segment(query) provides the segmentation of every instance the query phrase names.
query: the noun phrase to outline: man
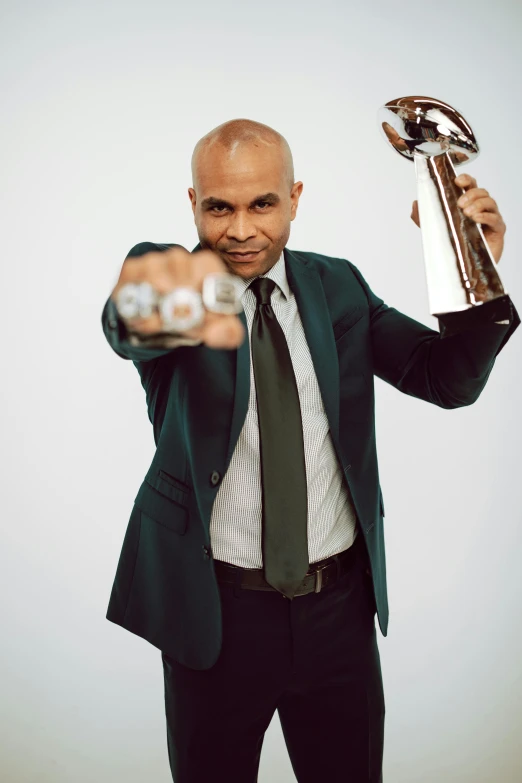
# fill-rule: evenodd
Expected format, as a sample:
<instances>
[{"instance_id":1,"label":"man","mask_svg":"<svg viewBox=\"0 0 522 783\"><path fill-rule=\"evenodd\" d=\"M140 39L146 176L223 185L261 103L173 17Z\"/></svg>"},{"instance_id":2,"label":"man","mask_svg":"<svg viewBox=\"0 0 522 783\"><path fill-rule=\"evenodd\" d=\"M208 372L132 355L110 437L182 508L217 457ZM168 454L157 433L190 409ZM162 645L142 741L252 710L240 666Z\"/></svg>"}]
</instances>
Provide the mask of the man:
<instances>
[{"instance_id":1,"label":"man","mask_svg":"<svg viewBox=\"0 0 522 783\"><path fill-rule=\"evenodd\" d=\"M349 261L286 248L304 183L294 181L292 158L286 139L264 124L238 119L217 127L197 143L192 160L193 188L188 189L200 242L191 254L179 246L144 243L132 248L102 315L104 333L116 354L135 363L145 392L157 450L133 505L106 617L162 650L169 758L175 783L213 780L246 783L256 780L264 734L277 708L292 765L298 782L381 782L385 708L374 618L377 611L381 633L387 635L388 613L383 525L384 509L379 483L374 430L374 374L406 393L448 409L472 404L483 390L496 356L521 321L513 306L507 323L497 323L487 302L481 327L469 328L469 312L458 314L458 332L446 337L385 305L370 289L359 270ZM200 291L206 276L217 271L235 274L244 310L238 316L205 312L203 323L174 337L166 334L158 310L147 317L122 319L115 305L123 285L146 281L162 294L186 285ZM495 201L466 174L456 179L466 190L466 212L482 225L496 262L502 254L505 226ZM411 217L418 223L416 202Z\"/></svg>"}]
</instances>

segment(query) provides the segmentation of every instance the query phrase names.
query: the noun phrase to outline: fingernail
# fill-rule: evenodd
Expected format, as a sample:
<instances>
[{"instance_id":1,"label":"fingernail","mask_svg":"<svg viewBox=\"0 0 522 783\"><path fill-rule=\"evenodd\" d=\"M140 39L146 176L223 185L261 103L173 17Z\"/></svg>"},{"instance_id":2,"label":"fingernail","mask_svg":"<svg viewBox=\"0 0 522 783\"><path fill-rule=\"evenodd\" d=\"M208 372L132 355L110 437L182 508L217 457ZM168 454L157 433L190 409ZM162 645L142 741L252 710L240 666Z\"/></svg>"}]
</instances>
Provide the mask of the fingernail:
<instances>
[{"instance_id":1,"label":"fingernail","mask_svg":"<svg viewBox=\"0 0 522 783\"><path fill-rule=\"evenodd\" d=\"M458 201L458 205L462 207L463 207L467 204L469 200L467 196L462 196Z\"/></svg>"}]
</instances>

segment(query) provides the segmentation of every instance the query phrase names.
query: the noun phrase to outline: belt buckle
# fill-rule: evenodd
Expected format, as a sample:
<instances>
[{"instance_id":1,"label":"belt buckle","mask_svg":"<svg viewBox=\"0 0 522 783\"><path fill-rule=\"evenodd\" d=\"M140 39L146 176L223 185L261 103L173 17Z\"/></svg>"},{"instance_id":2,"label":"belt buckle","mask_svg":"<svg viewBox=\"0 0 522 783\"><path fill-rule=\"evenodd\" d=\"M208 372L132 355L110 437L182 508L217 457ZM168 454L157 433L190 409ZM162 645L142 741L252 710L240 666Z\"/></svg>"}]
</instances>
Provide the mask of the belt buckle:
<instances>
[{"instance_id":1,"label":"belt buckle","mask_svg":"<svg viewBox=\"0 0 522 783\"><path fill-rule=\"evenodd\" d=\"M316 578L316 580L315 593L319 593L321 591L322 587L322 570L328 567L327 565L324 565L315 570Z\"/></svg>"},{"instance_id":2,"label":"belt buckle","mask_svg":"<svg viewBox=\"0 0 522 783\"><path fill-rule=\"evenodd\" d=\"M315 593L319 593L322 588L322 570L328 568L333 563L328 563L321 566L315 571L316 575L316 580ZM339 579L341 570L341 565L339 561L339 554L331 556L335 562L336 570L336 581Z\"/></svg>"}]
</instances>

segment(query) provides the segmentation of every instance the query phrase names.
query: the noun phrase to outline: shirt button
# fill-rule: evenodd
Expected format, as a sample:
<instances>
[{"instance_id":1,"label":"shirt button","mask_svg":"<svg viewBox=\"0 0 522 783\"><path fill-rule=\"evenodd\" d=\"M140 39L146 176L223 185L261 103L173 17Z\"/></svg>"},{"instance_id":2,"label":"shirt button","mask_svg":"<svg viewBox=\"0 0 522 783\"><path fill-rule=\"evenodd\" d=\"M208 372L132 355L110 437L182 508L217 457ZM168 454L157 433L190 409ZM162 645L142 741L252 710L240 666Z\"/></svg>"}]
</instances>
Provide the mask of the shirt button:
<instances>
[{"instance_id":1,"label":"shirt button","mask_svg":"<svg viewBox=\"0 0 522 783\"><path fill-rule=\"evenodd\" d=\"M221 478L221 474L217 471L213 471L210 476L210 485L215 486L220 482Z\"/></svg>"}]
</instances>

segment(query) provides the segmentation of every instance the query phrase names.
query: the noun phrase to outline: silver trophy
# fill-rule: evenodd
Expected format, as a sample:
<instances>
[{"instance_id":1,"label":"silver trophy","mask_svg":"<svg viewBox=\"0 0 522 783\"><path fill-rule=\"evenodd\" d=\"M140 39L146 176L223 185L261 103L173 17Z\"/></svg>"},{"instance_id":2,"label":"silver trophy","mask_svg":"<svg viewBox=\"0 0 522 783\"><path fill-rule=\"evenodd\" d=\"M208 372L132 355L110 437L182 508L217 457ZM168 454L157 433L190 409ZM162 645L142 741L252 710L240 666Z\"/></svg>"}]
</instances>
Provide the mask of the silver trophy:
<instances>
[{"instance_id":1,"label":"silver trophy","mask_svg":"<svg viewBox=\"0 0 522 783\"><path fill-rule=\"evenodd\" d=\"M438 317L445 326L445 334L458 328L455 313L476 308L472 321L477 324L485 319L501 323L510 316L510 301L504 288L481 227L463 212L456 202L465 191L455 184L455 166L472 161L480 152L474 133L462 115L450 106L436 99L419 96L409 96L390 101L380 108L378 115L380 128L385 138L400 155L414 162L416 171L419 215L426 272L430 313ZM486 308L474 319L483 304L496 302Z\"/></svg>"}]
</instances>

